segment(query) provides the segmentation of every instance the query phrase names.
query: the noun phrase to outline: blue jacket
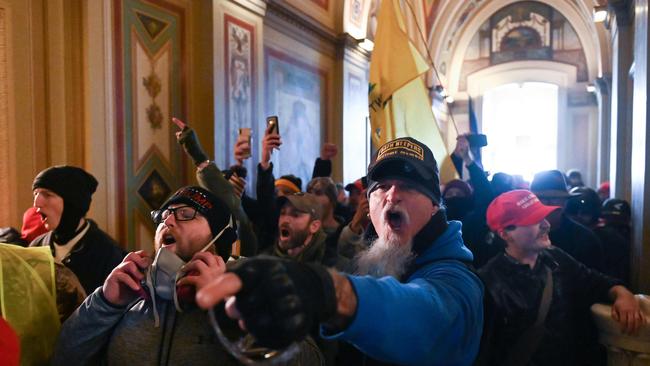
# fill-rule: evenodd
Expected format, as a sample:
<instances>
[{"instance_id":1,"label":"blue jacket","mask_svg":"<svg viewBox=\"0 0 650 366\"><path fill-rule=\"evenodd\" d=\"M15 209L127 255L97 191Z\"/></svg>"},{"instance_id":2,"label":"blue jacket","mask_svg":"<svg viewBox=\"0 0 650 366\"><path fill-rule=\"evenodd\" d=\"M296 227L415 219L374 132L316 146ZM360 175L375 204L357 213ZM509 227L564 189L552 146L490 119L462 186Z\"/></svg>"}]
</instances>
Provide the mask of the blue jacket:
<instances>
[{"instance_id":1,"label":"blue jacket","mask_svg":"<svg viewBox=\"0 0 650 366\"><path fill-rule=\"evenodd\" d=\"M356 314L350 325L343 332L326 337L347 341L372 358L385 362L408 365L471 365L478 351L483 324L483 287L481 281L463 262L471 263L473 255L462 243L460 222L451 221L446 231L415 259L416 269L403 284L393 277L374 278L369 276L348 276L357 295L358 303Z\"/></svg>"}]
</instances>

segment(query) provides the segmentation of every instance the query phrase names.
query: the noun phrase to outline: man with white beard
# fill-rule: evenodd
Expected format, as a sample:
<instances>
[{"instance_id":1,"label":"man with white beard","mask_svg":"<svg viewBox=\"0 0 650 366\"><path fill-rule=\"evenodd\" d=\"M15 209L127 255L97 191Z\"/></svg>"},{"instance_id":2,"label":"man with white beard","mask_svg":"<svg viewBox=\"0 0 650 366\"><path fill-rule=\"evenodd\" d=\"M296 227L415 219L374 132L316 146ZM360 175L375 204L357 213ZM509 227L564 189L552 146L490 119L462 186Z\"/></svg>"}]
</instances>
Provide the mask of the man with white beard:
<instances>
[{"instance_id":1,"label":"man with white beard","mask_svg":"<svg viewBox=\"0 0 650 366\"><path fill-rule=\"evenodd\" d=\"M227 303L227 313L252 333L260 344L279 349L304 337L313 322L320 324L324 337L350 342L368 357L384 363L414 365L471 365L476 355L483 325L482 299L483 288L478 278L465 264L472 261L472 254L462 243L460 222L447 222L444 211L440 209L440 190L437 164L429 147L412 138L398 138L380 147L368 169L368 193L370 217L377 237L372 247L358 257L358 272L369 275L347 275L316 265L306 265L264 257L251 259L219 277L197 293L197 304L208 309L233 294Z\"/></svg>"}]
</instances>

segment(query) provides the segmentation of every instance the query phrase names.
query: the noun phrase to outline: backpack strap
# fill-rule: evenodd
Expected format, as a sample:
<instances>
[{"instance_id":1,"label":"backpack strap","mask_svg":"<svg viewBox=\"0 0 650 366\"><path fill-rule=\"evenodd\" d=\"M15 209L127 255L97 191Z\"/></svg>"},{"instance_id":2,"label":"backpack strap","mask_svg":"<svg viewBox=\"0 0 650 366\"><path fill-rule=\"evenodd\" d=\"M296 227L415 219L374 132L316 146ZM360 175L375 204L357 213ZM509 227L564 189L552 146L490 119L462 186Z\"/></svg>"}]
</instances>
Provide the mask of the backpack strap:
<instances>
[{"instance_id":1,"label":"backpack strap","mask_svg":"<svg viewBox=\"0 0 650 366\"><path fill-rule=\"evenodd\" d=\"M539 346L541 340L544 334L544 323L548 313L552 301L553 289L553 279L551 269L545 265L546 275L546 282L535 323L524 332L508 354L506 359L505 366L522 366L527 365L530 359Z\"/></svg>"}]
</instances>

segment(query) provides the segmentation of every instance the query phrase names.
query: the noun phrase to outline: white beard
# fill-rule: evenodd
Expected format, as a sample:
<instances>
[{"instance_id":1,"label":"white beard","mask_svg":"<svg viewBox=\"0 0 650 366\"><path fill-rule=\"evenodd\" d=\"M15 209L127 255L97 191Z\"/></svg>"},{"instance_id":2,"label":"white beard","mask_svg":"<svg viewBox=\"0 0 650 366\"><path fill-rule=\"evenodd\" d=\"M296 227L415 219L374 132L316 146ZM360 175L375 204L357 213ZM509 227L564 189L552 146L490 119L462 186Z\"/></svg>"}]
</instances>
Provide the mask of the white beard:
<instances>
[{"instance_id":1,"label":"white beard","mask_svg":"<svg viewBox=\"0 0 650 366\"><path fill-rule=\"evenodd\" d=\"M356 257L356 274L361 275L369 275L377 278L387 276L391 276L398 279L406 272L408 266L415 256L412 250L412 241L401 245L398 238L393 235L388 238L378 238L372 244L370 248L360 253Z\"/></svg>"}]
</instances>

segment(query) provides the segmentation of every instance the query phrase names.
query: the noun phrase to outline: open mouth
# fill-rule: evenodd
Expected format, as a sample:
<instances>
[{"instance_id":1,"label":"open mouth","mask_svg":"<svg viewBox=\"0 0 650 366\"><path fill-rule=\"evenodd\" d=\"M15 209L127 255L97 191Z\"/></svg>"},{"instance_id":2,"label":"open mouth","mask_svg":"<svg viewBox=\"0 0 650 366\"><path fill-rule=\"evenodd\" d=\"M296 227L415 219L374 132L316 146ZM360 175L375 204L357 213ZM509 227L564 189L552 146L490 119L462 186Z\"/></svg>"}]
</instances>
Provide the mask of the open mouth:
<instances>
[{"instance_id":1,"label":"open mouth","mask_svg":"<svg viewBox=\"0 0 650 366\"><path fill-rule=\"evenodd\" d=\"M290 230L287 228L281 228L280 231L280 237L283 239L285 239L289 237L290 235Z\"/></svg>"},{"instance_id":2,"label":"open mouth","mask_svg":"<svg viewBox=\"0 0 650 366\"><path fill-rule=\"evenodd\" d=\"M394 230L399 230L402 226L404 222L404 217L402 213L398 211L390 210L389 210L386 214L385 218L389 226Z\"/></svg>"},{"instance_id":3,"label":"open mouth","mask_svg":"<svg viewBox=\"0 0 650 366\"><path fill-rule=\"evenodd\" d=\"M163 245L170 245L176 243L176 239L170 234L168 233L163 236Z\"/></svg>"}]
</instances>

